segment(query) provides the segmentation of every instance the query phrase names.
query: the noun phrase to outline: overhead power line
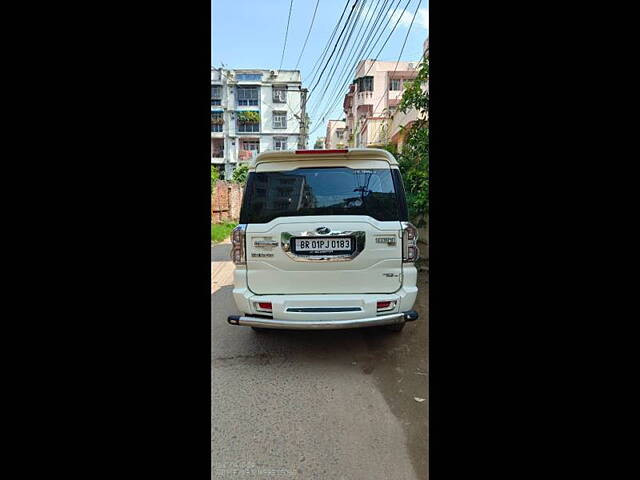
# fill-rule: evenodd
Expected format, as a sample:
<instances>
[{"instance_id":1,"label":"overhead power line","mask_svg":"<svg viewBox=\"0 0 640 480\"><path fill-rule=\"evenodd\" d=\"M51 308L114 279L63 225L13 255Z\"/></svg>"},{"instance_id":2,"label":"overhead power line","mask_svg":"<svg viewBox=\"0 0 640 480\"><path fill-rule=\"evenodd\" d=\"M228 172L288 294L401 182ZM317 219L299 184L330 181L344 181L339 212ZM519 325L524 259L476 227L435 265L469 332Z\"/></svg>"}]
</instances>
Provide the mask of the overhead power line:
<instances>
[{"instance_id":1,"label":"overhead power line","mask_svg":"<svg viewBox=\"0 0 640 480\"><path fill-rule=\"evenodd\" d=\"M345 13L349 4L349 1L345 1L345 5L343 10L338 21L335 26L320 56L315 60L314 64L309 73L309 82L312 83L313 79L317 73L317 67L322 64L323 59L324 59L326 54L341 23Z\"/></svg>"},{"instance_id":2,"label":"overhead power line","mask_svg":"<svg viewBox=\"0 0 640 480\"><path fill-rule=\"evenodd\" d=\"M373 28L361 49L357 58L365 59L369 57L369 56L380 40L384 31L389 23L392 16L398 11L398 7L401 1L402 0L398 0L394 8L393 3L387 9L385 13L387 18L386 22L378 24L378 20L381 18L382 10L380 11ZM340 88L332 93L333 98L329 103L322 117L323 118L330 114L332 112L340 98L344 95L343 91L350 82L350 76L346 76ZM357 73L358 64L361 62L359 60L353 68L353 76ZM375 42L368 40L373 36L377 35ZM394 12L390 15L392 7ZM366 54L362 55L365 50L367 50Z\"/></svg>"},{"instance_id":3,"label":"overhead power line","mask_svg":"<svg viewBox=\"0 0 640 480\"><path fill-rule=\"evenodd\" d=\"M379 0L373 8L373 13L371 13L363 34L361 36L361 30L359 30L355 37L359 39L356 43L355 41L352 49L344 63L344 66L336 78L341 80L336 81L336 87L327 98L334 98L335 92L341 88L340 85L349 77L345 77L345 74L350 70L350 66L354 59L356 52L362 53L367 44L368 40L372 33L376 31L379 26L378 22L386 5L389 0L384 0L384 3L381 8L376 17L372 27L370 29L371 21L373 20L381 0ZM317 102L316 106L318 107L328 90L325 90L321 99Z\"/></svg>"},{"instance_id":4,"label":"overhead power line","mask_svg":"<svg viewBox=\"0 0 640 480\"><path fill-rule=\"evenodd\" d=\"M339 46L339 52L329 69L328 74L323 82L323 86L319 89L323 99L333 80L338 67L339 66L344 55L347 47L362 13L363 7L366 4L367 0L362 0L354 21L350 26L348 30L348 34L343 37L343 40Z\"/></svg>"},{"instance_id":5,"label":"overhead power line","mask_svg":"<svg viewBox=\"0 0 640 480\"><path fill-rule=\"evenodd\" d=\"M336 42L327 62L322 70L319 75L314 86L310 89L308 98L312 95L314 89L317 85L321 79L333 56L340 40L348 24L350 18L359 0L355 0L348 17L347 22L343 28Z\"/></svg>"},{"instance_id":6,"label":"overhead power line","mask_svg":"<svg viewBox=\"0 0 640 480\"><path fill-rule=\"evenodd\" d=\"M397 72L397 68L411 30L418 11L423 0L419 0L419 1L410 24L397 60L394 68L393 73ZM387 83L384 95L380 98L376 105L372 110L372 114L374 114L379 105L383 98L387 97L389 90L389 81ZM368 119L365 118L365 121L362 127L362 130L367 127L368 123Z\"/></svg>"},{"instance_id":7,"label":"overhead power line","mask_svg":"<svg viewBox=\"0 0 640 480\"><path fill-rule=\"evenodd\" d=\"M367 47L369 40L373 34L375 34L381 25L378 23L381 19L388 0L384 0L384 2L377 14L371 27L371 20L375 17L379 1L374 8L364 33L361 36L359 31L357 35L361 40L355 44L345 64L345 66L337 77L339 79L336 86L327 98L331 99L335 99L336 91L340 95L341 91L350 82L350 75L348 72L350 65L354 58L354 54L357 52L356 58L361 58L362 54ZM313 116L321 110L320 106L327 93L328 89L324 89L321 98L314 103ZM393 5L390 5L385 13L389 13ZM329 104L335 103L331 101Z\"/></svg>"},{"instance_id":8,"label":"overhead power line","mask_svg":"<svg viewBox=\"0 0 640 480\"><path fill-rule=\"evenodd\" d=\"M363 76L367 76L367 75L375 63L375 62L386 45L391 36L397 27L400 20L404 14L411 0L408 0L407 4L404 7L402 12L399 16L392 29L375 57L373 61ZM382 37L382 33L388 24L391 17L390 16L372 47L367 54L367 58L369 53L373 50L381 38ZM321 118L325 118L328 114L332 112L335 107L335 101L341 97L337 96L335 100L324 113ZM393 16L397 10L397 5L394 12ZM398 5L401 1L399 0Z\"/></svg>"},{"instance_id":9,"label":"overhead power line","mask_svg":"<svg viewBox=\"0 0 640 480\"><path fill-rule=\"evenodd\" d=\"M285 53L288 34L289 25L290 21L292 8L293 0L291 0L290 5L287 23L283 48L279 69L281 69Z\"/></svg>"},{"instance_id":10,"label":"overhead power line","mask_svg":"<svg viewBox=\"0 0 640 480\"><path fill-rule=\"evenodd\" d=\"M359 58L367 59L371 53L375 48L382 37L382 35L387 26L390 22L391 18L398 12L398 6L402 0L398 0L397 4L395 5L393 13L389 15L391 8L388 9L387 14L387 20L375 41L368 50L365 55ZM378 53L374 58L368 70L363 76L367 76L373 65L386 45L386 44L398 25L400 19L404 13L411 0L409 0L403 9L403 10L387 38ZM331 113L335 107L341 96L341 92L339 90L337 95L332 102L330 102L328 108L323 116L325 116ZM343 90L349 82L348 76L340 90ZM354 76L357 72L358 64L356 64L354 70Z\"/></svg>"},{"instance_id":11,"label":"overhead power line","mask_svg":"<svg viewBox=\"0 0 640 480\"><path fill-rule=\"evenodd\" d=\"M299 64L306 47L308 39L312 29L316 15L316 14L320 0L317 0L314 11L310 26L301 52L295 66L294 70L297 70Z\"/></svg>"}]
</instances>

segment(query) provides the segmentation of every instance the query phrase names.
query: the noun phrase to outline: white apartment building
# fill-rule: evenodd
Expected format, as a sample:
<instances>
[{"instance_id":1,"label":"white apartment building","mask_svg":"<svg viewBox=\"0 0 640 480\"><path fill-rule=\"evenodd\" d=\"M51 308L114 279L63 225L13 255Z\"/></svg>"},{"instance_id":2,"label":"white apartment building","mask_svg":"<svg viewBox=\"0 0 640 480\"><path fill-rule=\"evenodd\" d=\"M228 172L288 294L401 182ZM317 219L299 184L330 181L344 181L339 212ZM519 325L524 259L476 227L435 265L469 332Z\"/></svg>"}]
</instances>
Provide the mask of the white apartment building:
<instances>
[{"instance_id":1,"label":"white apartment building","mask_svg":"<svg viewBox=\"0 0 640 480\"><path fill-rule=\"evenodd\" d=\"M237 165L248 162L258 153L268 150L294 150L299 148L302 88L300 70L275 70L211 68L211 163L218 165L222 178L229 178Z\"/></svg>"}]
</instances>

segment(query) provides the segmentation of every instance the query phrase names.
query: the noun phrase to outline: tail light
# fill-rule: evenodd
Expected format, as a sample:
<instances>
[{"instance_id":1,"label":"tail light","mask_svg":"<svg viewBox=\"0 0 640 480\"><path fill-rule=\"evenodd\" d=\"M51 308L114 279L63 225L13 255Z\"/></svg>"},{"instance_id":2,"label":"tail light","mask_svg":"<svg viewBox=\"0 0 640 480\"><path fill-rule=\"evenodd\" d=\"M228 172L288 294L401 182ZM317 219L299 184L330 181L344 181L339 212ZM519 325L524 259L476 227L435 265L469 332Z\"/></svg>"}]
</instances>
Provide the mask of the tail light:
<instances>
[{"instance_id":1,"label":"tail light","mask_svg":"<svg viewBox=\"0 0 640 480\"><path fill-rule=\"evenodd\" d=\"M387 300L389 301L378 301L377 304L377 311L380 312L389 311L394 309L396 304L396 301L390 300L392 301Z\"/></svg>"},{"instance_id":2,"label":"tail light","mask_svg":"<svg viewBox=\"0 0 640 480\"><path fill-rule=\"evenodd\" d=\"M419 257L419 250L417 244L418 236L418 232L415 226L408 222L402 222L403 261L404 263L411 263L417 261Z\"/></svg>"},{"instance_id":3,"label":"tail light","mask_svg":"<svg viewBox=\"0 0 640 480\"><path fill-rule=\"evenodd\" d=\"M239 265L246 265L245 239L245 235L246 225L241 224L234 228L231 235L232 243L231 258L234 264Z\"/></svg>"},{"instance_id":4,"label":"tail light","mask_svg":"<svg viewBox=\"0 0 640 480\"><path fill-rule=\"evenodd\" d=\"M256 302L254 303L256 311L270 313L272 313L272 303L270 302Z\"/></svg>"}]
</instances>

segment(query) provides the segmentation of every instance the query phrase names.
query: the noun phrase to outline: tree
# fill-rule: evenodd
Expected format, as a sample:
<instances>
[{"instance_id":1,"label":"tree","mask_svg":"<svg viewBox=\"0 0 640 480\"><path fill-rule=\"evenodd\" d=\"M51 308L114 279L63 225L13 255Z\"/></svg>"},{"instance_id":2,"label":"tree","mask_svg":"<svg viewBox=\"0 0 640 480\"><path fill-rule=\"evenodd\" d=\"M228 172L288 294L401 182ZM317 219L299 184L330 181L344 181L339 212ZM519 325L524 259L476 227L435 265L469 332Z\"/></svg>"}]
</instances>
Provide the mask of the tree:
<instances>
[{"instance_id":1,"label":"tree","mask_svg":"<svg viewBox=\"0 0 640 480\"><path fill-rule=\"evenodd\" d=\"M398 159L406 187L410 219L418 226L424 225L429 211L429 145L428 112L429 95L428 90L429 64L427 56L420 65L417 77L406 85L400 102L397 109L404 113L415 108L420 114L418 119L408 128L406 140Z\"/></svg>"},{"instance_id":2,"label":"tree","mask_svg":"<svg viewBox=\"0 0 640 480\"><path fill-rule=\"evenodd\" d=\"M214 187L216 183L219 179L219 172L217 166L213 165L211 165L211 191L213 192Z\"/></svg>"},{"instance_id":3,"label":"tree","mask_svg":"<svg viewBox=\"0 0 640 480\"><path fill-rule=\"evenodd\" d=\"M246 165L239 165L234 169L231 180L232 182L244 184L246 182L248 174L248 166Z\"/></svg>"}]
</instances>

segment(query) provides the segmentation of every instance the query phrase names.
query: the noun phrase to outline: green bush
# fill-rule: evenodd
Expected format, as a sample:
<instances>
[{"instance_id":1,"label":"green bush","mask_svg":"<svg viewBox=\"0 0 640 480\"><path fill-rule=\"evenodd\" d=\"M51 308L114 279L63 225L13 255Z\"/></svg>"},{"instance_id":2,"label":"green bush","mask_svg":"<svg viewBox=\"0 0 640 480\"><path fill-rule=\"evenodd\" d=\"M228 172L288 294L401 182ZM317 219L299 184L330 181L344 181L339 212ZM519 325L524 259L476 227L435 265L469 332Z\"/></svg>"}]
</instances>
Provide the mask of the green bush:
<instances>
[{"instance_id":1,"label":"green bush","mask_svg":"<svg viewBox=\"0 0 640 480\"><path fill-rule=\"evenodd\" d=\"M409 131L403 150L398 159L406 188L409 213L412 222L418 226L424 225L429 209L429 132L426 126L414 126Z\"/></svg>"},{"instance_id":2,"label":"green bush","mask_svg":"<svg viewBox=\"0 0 640 480\"><path fill-rule=\"evenodd\" d=\"M418 119L409 127L402 152L397 154L394 144L386 147L398 160L403 177L406 190L410 221L417 226L424 226L429 210L429 148L428 109L429 93L422 87L428 82L429 74L429 63L427 57L420 65L417 77L412 81L407 83L398 109L404 113L415 108L423 118Z\"/></svg>"},{"instance_id":3,"label":"green bush","mask_svg":"<svg viewBox=\"0 0 640 480\"><path fill-rule=\"evenodd\" d=\"M219 179L219 172L217 167L213 165L211 165L211 191L212 193L215 185L215 184Z\"/></svg>"},{"instance_id":4,"label":"green bush","mask_svg":"<svg viewBox=\"0 0 640 480\"><path fill-rule=\"evenodd\" d=\"M231 181L236 183L245 184L247 179L248 173L248 166L246 165L238 165L233 172L232 176Z\"/></svg>"},{"instance_id":5,"label":"green bush","mask_svg":"<svg viewBox=\"0 0 640 480\"><path fill-rule=\"evenodd\" d=\"M237 113L237 118L240 123L258 123L260 120L260 116L259 112L251 111L241 111Z\"/></svg>"},{"instance_id":6,"label":"green bush","mask_svg":"<svg viewBox=\"0 0 640 480\"><path fill-rule=\"evenodd\" d=\"M227 238L230 234L233 229L238 224L231 222L224 222L220 223L211 225L211 242L217 243Z\"/></svg>"}]
</instances>

